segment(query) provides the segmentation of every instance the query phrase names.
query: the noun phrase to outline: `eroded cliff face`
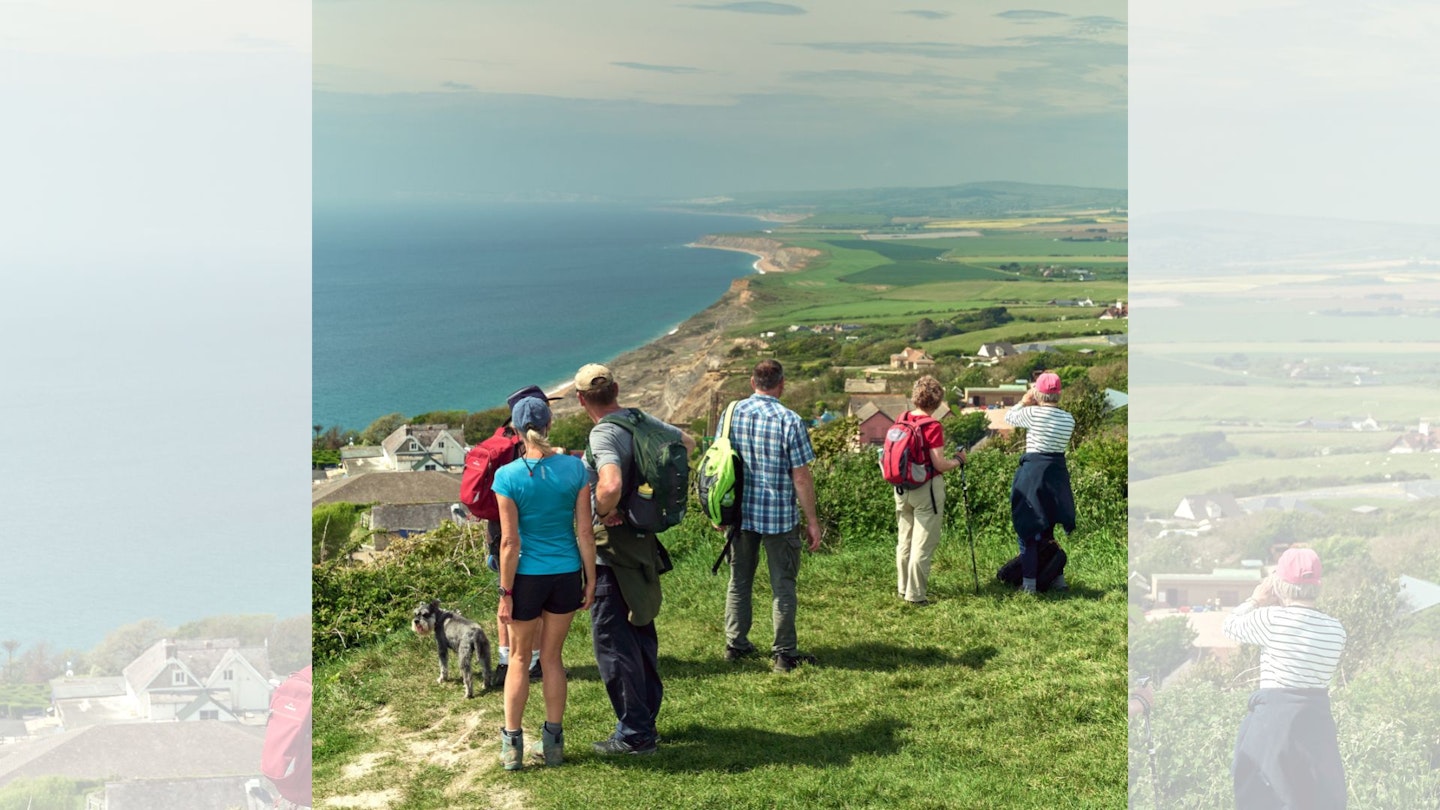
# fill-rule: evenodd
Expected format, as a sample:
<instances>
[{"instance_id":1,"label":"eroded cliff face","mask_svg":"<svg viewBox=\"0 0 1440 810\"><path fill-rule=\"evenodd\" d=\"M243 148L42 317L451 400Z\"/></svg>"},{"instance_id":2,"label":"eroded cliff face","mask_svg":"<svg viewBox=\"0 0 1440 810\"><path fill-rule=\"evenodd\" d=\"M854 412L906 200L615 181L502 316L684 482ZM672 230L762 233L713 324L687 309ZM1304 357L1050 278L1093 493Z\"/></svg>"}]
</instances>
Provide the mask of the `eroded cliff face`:
<instances>
[{"instance_id":1,"label":"eroded cliff face","mask_svg":"<svg viewBox=\"0 0 1440 810\"><path fill-rule=\"evenodd\" d=\"M769 271L792 271L802 269L820 255L820 251L808 248L788 246L777 240L761 237L745 237L708 235L696 241L696 245L750 252L760 254L771 266L763 268Z\"/></svg>"},{"instance_id":2,"label":"eroded cliff face","mask_svg":"<svg viewBox=\"0 0 1440 810\"><path fill-rule=\"evenodd\" d=\"M734 340L723 337L725 331L753 320L749 304L753 297L747 277L733 281L728 291L715 304L683 323L674 334L665 336L645 346L625 354L609 363L620 385L620 402L627 406L636 406L670 422L684 424L709 412L712 394L718 390L725 377L715 371L722 367ZM556 412L563 415L578 412L579 405L572 395L553 404Z\"/></svg>"}]
</instances>

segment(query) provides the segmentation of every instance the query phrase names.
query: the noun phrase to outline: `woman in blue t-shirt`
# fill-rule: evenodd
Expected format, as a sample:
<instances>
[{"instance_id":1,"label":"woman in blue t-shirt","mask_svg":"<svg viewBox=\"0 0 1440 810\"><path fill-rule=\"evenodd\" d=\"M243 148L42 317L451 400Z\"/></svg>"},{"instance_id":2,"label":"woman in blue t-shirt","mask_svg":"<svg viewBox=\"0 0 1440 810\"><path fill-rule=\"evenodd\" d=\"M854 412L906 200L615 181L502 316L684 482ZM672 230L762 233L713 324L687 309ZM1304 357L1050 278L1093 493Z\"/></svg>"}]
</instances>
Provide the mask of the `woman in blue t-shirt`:
<instances>
[{"instance_id":1,"label":"woman in blue t-shirt","mask_svg":"<svg viewBox=\"0 0 1440 810\"><path fill-rule=\"evenodd\" d=\"M525 438L525 454L496 471L493 487L499 506L501 531L499 620L509 626L511 647L522 650L539 648L541 669L554 675L542 681L546 718L541 733L541 749L547 766L563 762L562 718L568 689L560 654L575 612L592 604L595 578L595 551L588 479L580 459L556 452L547 439L553 416L546 400L532 397L519 400L512 409L512 424ZM522 717L529 693L530 675L526 667L509 667L505 680L501 759L506 771L523 767Z\"/></svg>"}]
</instances>

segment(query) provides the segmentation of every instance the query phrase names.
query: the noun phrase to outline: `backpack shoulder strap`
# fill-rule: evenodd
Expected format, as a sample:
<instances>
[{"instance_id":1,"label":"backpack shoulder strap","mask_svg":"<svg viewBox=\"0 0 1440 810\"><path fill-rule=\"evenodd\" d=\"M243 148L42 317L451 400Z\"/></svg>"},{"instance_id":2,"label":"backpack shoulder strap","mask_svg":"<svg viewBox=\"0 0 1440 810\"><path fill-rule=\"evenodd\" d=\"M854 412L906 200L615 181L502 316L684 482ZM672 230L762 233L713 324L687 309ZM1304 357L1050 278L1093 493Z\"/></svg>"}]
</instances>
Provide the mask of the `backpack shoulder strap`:
<instances>
[{"instance_id":1,"label":"backpack shoulder strap","mask_svg":"<svg viewBox=\"0 0 1440 810\"><path fill-rule=\"evenodd\" d=\"M728 440L730 435L730 429L733 413L739 401L738 400L729 402L722 415L720 428L718 432L717 438Z\"/></svg>"},{"instance_id":2,"label":"backpack shoulder strap","mask_svg":"<svg viewBox=\"0 0 1440 810\"><path fill-rule=\"evenodd\" d=\"M632 457L629 471L622 470L622 501L637 485L639 462L636 451L635 433L639 423L646 417L639 408L628 408L605 415L596 424L611 424L621 427L632 437ZM590 467L598 472L587 432L587 440L585 454Z\"/></svg>"}]
</instances>

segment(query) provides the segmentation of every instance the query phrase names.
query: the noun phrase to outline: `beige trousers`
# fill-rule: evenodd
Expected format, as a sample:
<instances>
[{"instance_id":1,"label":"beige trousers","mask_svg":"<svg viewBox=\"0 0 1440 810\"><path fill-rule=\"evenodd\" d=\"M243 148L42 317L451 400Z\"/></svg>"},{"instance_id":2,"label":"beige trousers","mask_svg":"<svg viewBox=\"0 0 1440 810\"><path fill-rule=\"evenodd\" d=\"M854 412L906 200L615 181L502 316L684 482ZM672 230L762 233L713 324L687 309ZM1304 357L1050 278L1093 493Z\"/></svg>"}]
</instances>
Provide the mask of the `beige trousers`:
<instances>
[{"instance_id":1,"label":"beige trousers","mask_svg":"<svg viewBox=\"0 0 1440 810\"><path fill-rule=\"evenodd\" d=\"M945 485L942 477L937 476L919 488L895 495L898 535L896 558L899 595L906 600L917 602L926 600L928 579L934 552L941 538L944 511Z\"/></svg>"}]
</instances>

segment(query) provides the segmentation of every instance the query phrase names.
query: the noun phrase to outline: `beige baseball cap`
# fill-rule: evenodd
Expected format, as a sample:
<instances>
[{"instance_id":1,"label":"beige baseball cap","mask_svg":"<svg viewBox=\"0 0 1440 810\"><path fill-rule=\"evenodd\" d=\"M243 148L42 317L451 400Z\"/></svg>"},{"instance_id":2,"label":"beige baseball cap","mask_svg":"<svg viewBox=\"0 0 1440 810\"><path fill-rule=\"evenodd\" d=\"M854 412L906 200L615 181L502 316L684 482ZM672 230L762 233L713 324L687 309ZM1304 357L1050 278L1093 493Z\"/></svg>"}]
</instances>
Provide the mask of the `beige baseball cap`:
<instances>
[{"instance_id":1,"label":"beige baseball cap","mask_svg":"<svg viewBox=\"0 0 1440 810\"><path fill-rule=\"evenodd\" d=\"M607 366L600 364L592 363L584 366L575 374L574 383L577 391L586 392L597 390L605 387L614 381L613 374Z\"/></svg>"}]
</instances>

